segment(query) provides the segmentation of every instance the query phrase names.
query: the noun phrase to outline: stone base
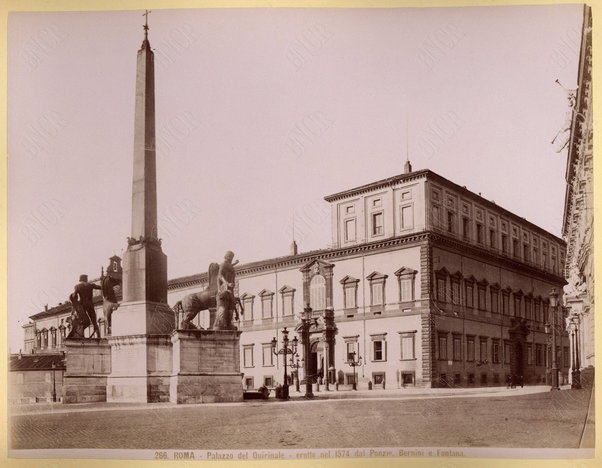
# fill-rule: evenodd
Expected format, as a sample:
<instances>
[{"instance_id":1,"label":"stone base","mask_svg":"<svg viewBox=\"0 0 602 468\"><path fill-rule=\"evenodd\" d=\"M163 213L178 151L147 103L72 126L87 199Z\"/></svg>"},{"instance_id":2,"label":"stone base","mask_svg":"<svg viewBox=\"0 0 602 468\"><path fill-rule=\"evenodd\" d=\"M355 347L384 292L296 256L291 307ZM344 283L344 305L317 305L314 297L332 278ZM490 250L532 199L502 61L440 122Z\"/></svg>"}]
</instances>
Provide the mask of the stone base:
<instances>
[{"instance_id":1,"label":"stone base","mask_svg":"<svg viewBox=\"0 0 602 468\"><path fill-rule=\"evenodd\" d=\"M112 336L108 338L111 349L112 371L107 380L107 402L164 402L169 401L169 389L172 361L172 345L169 335L133 335L129 336Z\"/></svg>"},{"instance_id":2,"label":"stone base","mask_svg":"<svg viewBox=\"0 0 602 468\"><path fill-rule=\"evenodd\" d=\"M241 380L241 373L235 374L225 374L221 375L215 374L202 375L204 374L184 375L180 374L171 377L170 384L170 402L180 404L205 403L228 402L238 402L243 400L243 392Z\"/></svg>"},{"instance_id":3,"label":"stone base","mask_svg":"<svg viewBox=\"0 0 602 468\"><path fill-rule=\"evenodd\" d=\"M235 402L243 400L243 393L242 376L240 372L239 341L241 331L195 330L175 330L171 335L171 341L173 345L173 354L172 375L170 381L170 401L174 403L192 403Z\"/></svg>"},{"instance_id":4,"label":"stone base","mask_svg":"<svg viewBox=\"0 0 602 468\"><path fill-rule=\"evenodd\" d=\"M106 402L106 388L107 376L111 371L111 349L107 339L69 339L65 341L66 351L66 371L63 378L63 403L72 403Z\"/></svg>"},{"instance_id":5,"label":"stone base","mask_svg":"<svg viewBox=\"0 0 602 468\"><path fill-rule=\"evenodd\" d=\"M125 302L121 303L119 308L112 313L112 319L111 336L142 335L169 334L175 329L175 319L174 312L167 304L147 301L137 301L135 302Z\"/></svg>"}]
</instances>

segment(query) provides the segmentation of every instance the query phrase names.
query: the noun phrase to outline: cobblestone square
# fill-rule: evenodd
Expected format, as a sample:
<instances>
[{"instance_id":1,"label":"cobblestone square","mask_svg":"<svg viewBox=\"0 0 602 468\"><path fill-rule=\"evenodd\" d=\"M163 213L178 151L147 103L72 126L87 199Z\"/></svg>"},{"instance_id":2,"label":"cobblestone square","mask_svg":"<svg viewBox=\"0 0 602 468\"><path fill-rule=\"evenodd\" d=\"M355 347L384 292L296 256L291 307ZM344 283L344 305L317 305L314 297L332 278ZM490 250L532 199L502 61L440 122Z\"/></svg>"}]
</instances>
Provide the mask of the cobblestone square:
<instances>
[{"instance_id":1,"label":"cobblestone square","mask_svg":"<svg viewBox=\"0 0 602 468\"><path fill-rule=\"evenodd\" d=\"M78 448L215 450L236 449L291 449L353 447L411 447L415 446L478 447L579 448L587 445L582 440L590 402L590 389L510 395L506 392L484 396L394 396L371 398L319 398L309 401L298 398L285 402L275 400L215 405L142 405L138 408L104 405L58 405L51 411L11 415L10 441L12 449ZM593 445L593 420L590 438Z\"/></svg>"}]
</instances>

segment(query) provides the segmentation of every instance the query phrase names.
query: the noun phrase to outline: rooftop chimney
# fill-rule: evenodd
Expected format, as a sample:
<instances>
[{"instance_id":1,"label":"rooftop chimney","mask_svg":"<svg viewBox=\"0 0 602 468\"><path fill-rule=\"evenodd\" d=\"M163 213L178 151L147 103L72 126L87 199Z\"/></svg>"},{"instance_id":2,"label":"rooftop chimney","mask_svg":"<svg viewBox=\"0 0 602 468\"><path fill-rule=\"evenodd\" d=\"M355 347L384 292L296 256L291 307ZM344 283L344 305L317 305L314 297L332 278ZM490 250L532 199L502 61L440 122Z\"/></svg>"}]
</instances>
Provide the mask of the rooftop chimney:
<instances>
[{"instance_id":1,"label":"rooftop chimney","mask_svg":"<svg viewBox=\"0 0 602 468\"><path fill-rule=\"evenodd\" d=\"M295 256L296 255L298 254L298 246L295 240L293 240L291 244L291 255Z\"/></svg>"},{"instance_id":2,"label":"rooftop chimney","mask_svg":"<svg viewBox=\"0 0 602 468\"><path fill-rule=\"evenodd\" d=\"M404 165L404 173L407 174L412 172L412 168L411 164L409 160L406 160L405 164Z\"/></svg>"}]
</instances>

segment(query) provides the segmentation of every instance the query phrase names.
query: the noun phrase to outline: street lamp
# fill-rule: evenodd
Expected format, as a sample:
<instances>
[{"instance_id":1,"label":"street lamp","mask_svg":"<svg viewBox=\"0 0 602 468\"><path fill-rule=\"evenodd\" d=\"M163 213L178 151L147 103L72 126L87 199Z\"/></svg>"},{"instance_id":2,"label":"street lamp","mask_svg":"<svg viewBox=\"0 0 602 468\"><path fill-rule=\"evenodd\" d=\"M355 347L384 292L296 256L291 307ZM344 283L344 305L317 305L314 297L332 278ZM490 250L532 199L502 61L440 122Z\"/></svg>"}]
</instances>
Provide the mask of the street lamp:
<instances>
[{"instance_id":1,"label":"street lamp","mask_svg":"<svg viewBox=\"0 0 602 468\"><path fill-rule=\"evenodd\" d=\"M551 327L552 339L552 383L551 390L559 390L558 365L557 361L556 342L556 317L558 301L558 294L555 288L553 288L550 293L550 312L552 316L552 321L551 325L545 324L546 334Z\"/></svg>"},{"instance_id":2,"label":"street lamp","mask_svg":"<svg viewBox=\"0 0 602 468\"><path fill-rule=\"evenodd\" d=\"M310 330L312 326L317 326L317 318L312 318L312 308L307 304L303 311L300 320L300 322L297 327L297 331L301 333L301 340L303 344L304 352L304 359L303 357L306 390L305 397L308 398L313 398L314 395L312 389L312 376L309 375L310 357Z\"/></svg>"},{"instance_id":3,"label":"street lamp","mask_svg":"<svg viewBox=\"0 0 602 468\"><path fill-rule=\"evenodd\" d=\"M347 362L346 363L353 368L354 376L352 389L357 391L357 378L356 367L361 366L362 364L362 358L360 355L356 361L355 357L356 359L356 352L354 351L350 353L349 353Z\"/></svg>"},{"instance_id":4,"label":"street lamp","mask_svg":"<svg viewBox=\"0 0 602 468\"><path fill-rule=\"evenodd\" d=\"M291 356L289 364L290 368L295 370L295 383L296 391L300 393L300 388L299 369L303 367L303 359L299 359L298 353Z\"/></svg>"},{"instance_id":5,"label":"street lamp","mask_svg":"<svg viewBox=\"0 0 602 468\"><path fill-rule=\"evenodd\" d=\"M573 346L572 355L573 355L572 364L572 380L571 389L581 389L580 378L580 363L579 358L578 335L578 329L577 322L574 318L570 318L570 329L572 333L573 338L572 342Z\"/></svg>"},{"instance_id":6,"label":"street lamp","mask_svg":"<svg viewBox=\"0 0 602 468\"><path fill-rule=\"evenodd\" d=\"M281 349L277 349L277 340L274 336L271 342L272 347L272 351L276 356L280 355L284 355L284 381L282 397L285 400L289 398L289 388L287 370L287 358L289 354L293 356L297 354L297 350L298 340L296 336L292 341L292 347L289 347L288 331L285 326L282 331L283 337L283 346Z\"/></svg>"}]
</instances>

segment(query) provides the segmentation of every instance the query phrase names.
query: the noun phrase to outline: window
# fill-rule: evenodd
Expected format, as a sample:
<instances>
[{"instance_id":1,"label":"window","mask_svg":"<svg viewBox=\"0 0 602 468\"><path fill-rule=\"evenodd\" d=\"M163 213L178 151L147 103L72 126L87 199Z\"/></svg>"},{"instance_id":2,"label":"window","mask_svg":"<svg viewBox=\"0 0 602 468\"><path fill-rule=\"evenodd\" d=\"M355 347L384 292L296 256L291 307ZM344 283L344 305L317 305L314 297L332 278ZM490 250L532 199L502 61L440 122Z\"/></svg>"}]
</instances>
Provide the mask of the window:
<instances>
[{"instance_id":1,"label":"window","mask_svg":"<svg viewBox=\"0 0 602 468\"><path fill-rule=\"evenodd\" d=\"M382 212L372 213L372 235L375 236L382 235L384 232L383 218L383 214Z\"/></svg>"},{"instance_id":2,"label":"window","mask_svg":"<svg viewBox=\"0 0 602 468\"><path fill-rule=\"evenodd\" d=\"M483 244L483 228L482 224L478 223L476 225L477 243L482 244Z\"/></svg>"},{"instance_id":3,"label":"window","mask_svg":"<svg viewBox=\"0 0 602 468\"><path fill-rule=\"evenodd\" d=\"M252 321L254 318L253 309L254 297L256 296L250 295L249 295L245 293L241 297L244 309L243 319L247 321Z\"/></svg>"},{"instance_id":4,"label":"window","mask_svg":"<svg viewBox=\"0 0 602 468\"><path fill-rule=\"evenodd\" d=\"M501 239L501 249L503 254L507 254L508 248L508 241L507 236L506 234L502 234Z\"/></svg>"},{"instance_id":5,"label":"window","mask_svg":"<svg viewBox=\"0 0 602 468\"><path fill-rule=\"evenodd\" d=\"M543 315L542 320L545 322L550 322L549 311L549 302L545 301L543 303Z\"/></svg>"},{"instance_id":6,"label":"window","mask_svg":"<svg viewBox=\"0 0 602 468\"><path fill-rule=\"evenodd\" d=\"M440 223L440 210L439 206L433 204L432 209L432 218L433 226L438 227Z\"/></svg>"},{"instance_id":7,"label":"window","mask_svg":"<svg viewBox=\"0 0 602 468\"><path fill-rule=\"evenodd\" d=\"M474 308L474 298L473 291L474 287L472 282L470 281L466 281L465 284L465 295L466 307Z\"/></svg>"},{"instance_id":8,"label":"window","mask_svg":"<svg viewBox=\"0 0 602 468\"><path fill-rule=\"evenodd\" d=\"M447 335L443 334L439 334L438 340L439 350L439 359L442 360L447 360Z\"/></svg>"},{"instance_id":9,"label":"window","mask_svg":"<svg viewBox=\"0 0 602 468\"><path fill-rule=\"evenodd\" d=\"M536 344L536 348L535 363L536 366L542 366L544 363L544 356L543 345L541 344Z\"/></svg>"},{"instance_id":10,"label":"window","mask_svg":"<svg viewBox=\"0 0 602 468\"><path fill-rule=\"evenodd\" d=\"M263 290L258 294L261 299L262 311L262 319L269 319L273 318L273 299L274 293L268 290Z\"/></svg>"},{"instance_id":11,"label":"window","mask_svg":"<svg viewBox=\"0 0 602 468\"><path fill-rule=\"evenodd\" d=\"M509 293L506 289L506 291L502 291L502 314L505 315L509 315Z\"/></svg>"},{"instance_id":12,"label":"window","mask_svg":"<svg viewBox=\"0 0 602 468\"><path fill-rule=\"evenodd\" d=\"M496 247L496 235L495 230L491 229L490 228L489 233L490 247L493 249L497 248Z\"/></svg>"},{"instance_id":13,"label":"window","mask_svg":"<svg viewBox=\"0 0 602 468\"><path fill-rule=\"evenodd\" d=\"M461 340L461 336L459 335L453 335L453 360L456 361L460 361L462 358Z\"/></svg>"},{"instance_id":14,"label":"window","mask_svg":"<svg viewBox=\"0 0 602 468\"><path fill-rule=\"evenodd\" d=\"M350 360L356 361L357 359L357 342L355 341L350 341L346 342L346 351L347 361L352 361Z\"/></svg>"},{"instance_id":15,"label":"window","mask_svg":"<svg viewBox=\"0 0 602 468\"><path fill-rule=\"evenodd\" d=\"M491 312L495 313L499 313L499 291L496 286L495 288L490 286L491 309Z\"/></svg>"},{"instance_id":16,"label":"window","mask_svg":"<svg viewBox=\"0 0 602 468\"><path fill-rule=\"evenodd\" d=\"M527 354L527 365L533 365L533 345L529 343L526 348Z\"/></svg>"},{"instance_id":17,"label":"window","mask_svg":"<svg viewBox=\"0 0 602 468\"><path fill-rule=\"evenodd\" d=\"M487 344L487 338L480 338L480 360L482 363L486 363L488 359Z\"/></svg>"},{"instance_id":18,"label":"window","mask_svg":"<svg viewBox=\"0 0 602 468\"><path fill-rule=\"evenodd\" d=\"M252 377L245 377L245 389L250 390L254 388L254 378Z\"/></svg>"},{"instance_id":19,"label":"window","mask_svg":"<svg viewBox=\"0 0 602 468\"><path fill-rule=\"evenodd\" d=\"M478 308L481 310L486 310L486 286L484 283L480 283L477 288L478 294Z\"/></svg>"},{"instance_id":20,"label":"window","mask_svg":"<svg viewBox=\"0 0 602 468\"><path fill-rule=\"evenodd\" d=\"M453 212L449 211L447 211L447 230L450 234L455 232L455 217Z\"/></svg>"},{"instance_id":21,"label":"window","mask_svg":"<svg viewBox=\"0 0 602 468\"><path fill-rule=\"evenodd\" d=\"M530 320L533 320L532 300L530 297L529 297L525 297L524 299L525 317Z\"/></svg>"},{"instance_id":22,"label":"window","mask_svg":"<svg viewBox=\"0 0 602 468\"><path fill-rule=\"evenodd\" d=\"M467 361L474 361L475 359L475 337L473 336L467 336Z\"/></svg>"},{"instance_id":23,"label":"window","mask_svg":"<svg viewBox=\"0 0 602 468\"><path fill-rule=\"evenodd\" d=\"M373 361L386 361L386 346L385 335L384 334L380 335L372 335L373 355Z\"/></svg>"},{"instance_id":24,"label":"window","mask_svg":"<svg viewBox=\"0 0 602 468\"><path fill-rule=\"evenodd\" d=\"M414 227L413 205L400 206L400 226L401 230L410 229Z\"/></svg>"},{"instance_id":25,"label":"window","mask_svg":"<svg viewBox=\"0 0 602 468\"><path fill-rule=\"evenodd\" d=\"M274 381L273 376L264 376L263 379L263 384L264 386L269 388L274 387Z\"/></svg>"},{"instance_id":26,"label":"window","mask_svg":"<svg viewBox=\"0 0 602 468\"><path fill-rule=\"evenodd\" d=\"M357 308L357 293L359 280L350 276L345 276L340 282L343 287L343 293L344 309L352 309Z\"/></svg>"},{"instance_id":27,"label":"window","mask_svg":"<svg viewBox=\"0 0 602 468\"><path fill-rule=\"evenodd\" d=\"M495 363L500 363L500 343L498 339L494 339L493 341L492 339L492 362Z\"/></svg>"},{"instance_id":28,"label":"window","mask_svg":"<svg viewBox=\"0 0 602 468\"><path fill-rule=\"evenodd\" d=\"M511 360L511 343L507 342L504 342L504 363L506 364L510 364Z\"/></svg>"},{"instance_id":29,"label":"window","mask_svg":"<svg viewBox=\"0 0 602 468\"><path fill-rule=\"evenodd\" d=\"M414 297L415 291L415 278L417 271L406 267L402 267L402 268L396 271L395 274L398 278L399 288L399 302L407 302L412 301L416 298Z\"/></svg>"},{"instance_id":30,"label":"window","mask_svg":"<svg viewBox=\"0 0 602 468\"><path fill-rule=\"evenodd\" d=\"M283 286L280 290L281 295L282 307L282 316L289 316L293 315L294 311L294 297L295 289L289 286Z\"/></svg>"},{"instance_id":31,"label":"window","mask_svg":"<svg viewBox=\"0 0 602 468\"><path fill-rule=\"evenodd\" d=\"M372 206L374 207L378 207L382 206L382 200L379 198L372 200Z\"/></svg>"},{"instance_id":32,"label":"window","mask_svg":"<svg viewBox=\"0 0 602 468\"><path fill-rule=\"evenodd\" d=\"M539 322L543 321L542 315L541 300L537 299L535 299L534 304L535 313L534 314L534 319Z\"/></svg>"},{"instance_id":33,"label":"window","mask_svg":"<svg viewBox=\"0 0 602 468\"><path fill-rule=\"evenodd\" d=\"M441 302L446 302L446 280L444 276L442 276L438 275L436 280L437 282L437 300Z\"/></svg>"},{"instance_id":34,"label":"window","mask_svg":"<svg viewBox=\"0 0 602 468\"><path fill-rule=\"evenodd\" d=\"M533 254L532 258L533 262L537 264L539 259L538 256L538 250L535 246L533 249Z\"/></svg>"},{"instance_id":35,"label":"window","mask_svg":"<svg viewBox=\"0 0 602 468\"><path fill-rule=\"evenodd\" d=\"M526 261L530 261L529 248L528 244L523 244L523 260Z\"/></svg>"},{"instance_id":36,"label":"window","mask_svg":"<svg viewBox=\"0 0 602 468\"><path fill-rule=\"evenodd\" d=\"M324 310L326 307L326 284L325 279L321 274L317 274L311 279L310 286L310 304L311 308L315 311Z\"/></svg>"},{"instance_id":37,"label":"window","mask_svg":"<svg viewBox=\"0 0 602 468\"><path fill-rule=\"evenodd\" d=\"M452 304L456 305L460 305L461 303L460 286L460 277L458 276L452 276L451 278L450 276L451 288L451 300Z\"/></svg>"},{"instance_id":38,"label":"window","mask_svg":"<svg viewBox=\"0 0 602 468\"><path fill-rule=\"evenodd\" d=\"M243 366L247 368L251 367L255 367L253 365L253 346L255 345L244 345L243 348Z\"/></svg>"},{"instance_id":39,"label":"window","mask_svg":"<svg viewBox=\"0 0 602 468\"><path fill-rule=\"evenodd\" d=\"M355 209L354 205L349 205L345 207L345 213L347 214L351 214L355 212Z\"/></svg>"},{"instance_id":40,"label":"window","mask_svg":"<svg viewBox=\"0 0 602 468\"><path fill-rule=\"evenodd\" d=\"M356 222L355 218L351 218L353 219L349 219L345 220L345 230L344 228L345 236L345 242L351 242L356 240Z\"/></svg>"},{"instance_id":41,"label":"window","mask_svg":"<svg viewBox=\"0 0 602 468\"><path fill-rule=\"evenodd\" d=\"M515 238L513 240L512 238L513 254L515 257L519 257L520 254L519 249L519 240Z\"/></svg>"},{"instance_id":42,"label":"window","mask_svg":"<svg viewBox=\"0 0 602 468\"><path fill-rule=\"evenodd\" d=\"M385 281L388 276L377 272L372 272L367 278L369 282L370 290L370 306L381 306L385 304Z\"/></svg>"},{"instance_id":43,"label":"window","mask_svg":"<svg viewBox=\"0 0 602 468\"><path fill-rule=\"evenodd\" d=\"M274 365L274 359L273 361L274 356L271 343L263 343L262 346L263 366L266 367L270 367Z\"/></svg>"},{"instance_id":44,"label":"window","mask_svg":"<svg viewBox=\"0 0 602 468\"><path fill-rule=\"evenodd\" d=\"M61 325L59 328L60 332L60 337L61 343L62 345L65 341L66 337L66 329L65 327Z\"/></svg>"},{"instance_id":45,"label":"window","mask_svg":"<svg viewBox=\"0 0 602 468\"><path fill-rule=\"evenodd\" d=\"M515 293L514 296L514 316L517 317L522 317L521 302L521 297L519 293Z\"/></svg>"},{"instance_id":46,"label":"window","mask_svg":"<svg viewBox=\"0 0 602 468\"><path fill-rule=\"evenodd\" d=\"M386 384L385 383L385 373L381 372L376 372L372 373L372 379L375 386L379 386L381 387Z\"/></svg>"},{"instance_id":47,"label":"window","mask_svg":"<svg viewBox=\"0 0 602 468\"><path fill-rule=\"evenodd\" d=\"M401 343L401 360L411 360L415 359L415 339L416 331L412 332L404 332L400 333Z\"/></svg>"},{"instance_id":48,"label":"window","mask_svg":"<svg viewBox=\"0 0 602 468\"><path fill-rule=\"evenodd\" d=\"M57 331L55 328L51 328L51 345L54 349L55 348L57 347Z\"/></svg>"},{"instance_id":49,"label":"window","mask_svg":"<svg viewBox=\"0 0 602 468\"><path fill-rule=\"evenodd\" d=\"M48 331L47 329L43 329L42 332L42 347L44 348L48 348Z\"/></svg>"},{"instance_id":50,"label":"window","mask_svg":"<svg viewBox=\"0 0 602 468\"><path fill-rule=\"evenodd\" d=\"M462 219L462 229L463 239L465 240L469 240L470 238L470 223L468 218L464 217Z\"/></svg>"}]
</instances>

